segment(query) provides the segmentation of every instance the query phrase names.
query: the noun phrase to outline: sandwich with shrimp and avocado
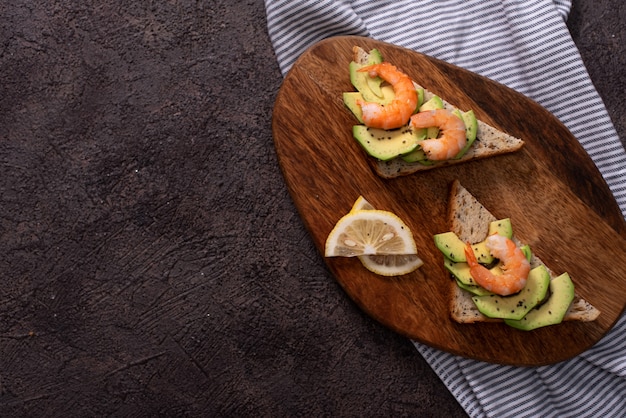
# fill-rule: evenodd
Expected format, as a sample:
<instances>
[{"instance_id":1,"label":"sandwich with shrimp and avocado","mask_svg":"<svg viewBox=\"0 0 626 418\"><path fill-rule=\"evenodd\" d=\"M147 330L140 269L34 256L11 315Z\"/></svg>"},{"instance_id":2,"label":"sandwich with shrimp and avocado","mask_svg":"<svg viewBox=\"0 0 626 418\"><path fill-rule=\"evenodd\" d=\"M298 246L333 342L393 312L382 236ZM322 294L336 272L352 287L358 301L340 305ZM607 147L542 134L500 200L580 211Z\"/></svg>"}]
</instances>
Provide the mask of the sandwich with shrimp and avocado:
<instances>
[{"instance_id":1,"label":"sandwich with shrimp and avocado","mask_svg":"<svg viewBox=\"0 0 626 418\"><path fill-rule=\"evenodd\" d=\"M566 273L557 274L551 270L534 254L529 246L522 243L515 237L510 219L497 219L456 179L451 186L449 198L448 219L450 230L434 236L435 245L442 252L444 265L451 277L450 313L453 320L460 323L501 322L518 329L529 330L557 324L563 321L593 321L600 315L600 311L576 293L571 277ZM465 250L472 251L478 262L490 269L493 274L502 274L500 261L492 256L485 242L486 236L497 234L513 241L523 253L530 264L530 268L525 285L519 292L505 296L496 294L480 286L470 272Z\"/></svg>"},{"instance_id":2,"label":"sandwich with shrimp and avocado","mask_svg":"<svg viewBox=\"0 0 626 418\"><path fill-rule=\"evenodd\" d=\"M376 65L385 63L381 54L377 49L367 51L356 45L353 49L353 59L349 64L350 80L356 91L344 92L342 100L360 124L353 125L353 136L372 160L372 164L377 174L384 178L393 178L443 166L462 163L470 160L491 157L519 150L524 145L522 140L501 131L477 119L471 109L464 112L412 80L416 101L412 114L427 112L449 120L449 114L455 115L462 121L461 128L466 132L458 152L446 157L436 156L425 151L424 141L435 139L440 140L445 133L438 125L427 126L426 118L412 118L414 123L408 120L403 125L390 128L370 125L364 118L364 104L378 104L383 108L397 105L394 101L396 94L392 83L386 81L374 71L368 71L368 67L374 69ZM394 68L394 76L401 71Z\"/></svg>"}]
</instances>

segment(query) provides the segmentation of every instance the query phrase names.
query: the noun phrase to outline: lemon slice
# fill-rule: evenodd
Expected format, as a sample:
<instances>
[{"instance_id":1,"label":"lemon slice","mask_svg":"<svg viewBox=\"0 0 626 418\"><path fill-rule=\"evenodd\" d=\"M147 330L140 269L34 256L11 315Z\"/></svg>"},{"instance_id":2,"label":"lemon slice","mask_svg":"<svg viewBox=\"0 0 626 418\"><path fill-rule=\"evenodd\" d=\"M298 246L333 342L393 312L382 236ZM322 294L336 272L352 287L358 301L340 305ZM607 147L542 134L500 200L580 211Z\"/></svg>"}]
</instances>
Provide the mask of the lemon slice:
<instances>
[{"instance_id":1,"label":"lemon slice","mask_svg":"<svg viewBox=\"0 0 626 418\"><path fill-rule=\"evenodd\" d=\"M358 258L367 269L377 274L385 276L397 276L410 273L416 270L424 264L422 259L418 256L414 254L408 254L404 255L371 255L359 256Z\"/></svg>"},{"instance_id":2,"label":"lemon slice","mask_svg":"<svg viewBox=\"0 0 626 418\"><path fill-rule=\"evenodd\" d=\"M407 225L396 215L388 211L376 210L356 210L350 212L339 220L327 238L325 249L325 256L330 257L338 256L349 257L364 255L401 255L417 253L416 245L411 232Z\"/></svg>"},{"instance_id":3,"label":"lemon slice","mask_svg":"<svg viewBox=\"0 0 626 418\"><path fill-rule=\"evenodd\" d=\"M385 276L394 276L407 274L414 271L423 265L423 260L415 254L404 254L400 255L367 255L357 256L365 268L377 274ZM359 196L353 205L351 212L359 210L375 210L374 206L369 203L363 196Z\"/></svg>"},{"instance_id":4,"label":"lemon slice","mask_svg":"<svg viewBox=\"0 0 626 418\"><path fill-rule=\"evenodd\" d=\"M353 205L351 211L349 212L354 212L358 210L372 210L376 209L362 196L359 196Z\"/></svg>"}]
</instances>

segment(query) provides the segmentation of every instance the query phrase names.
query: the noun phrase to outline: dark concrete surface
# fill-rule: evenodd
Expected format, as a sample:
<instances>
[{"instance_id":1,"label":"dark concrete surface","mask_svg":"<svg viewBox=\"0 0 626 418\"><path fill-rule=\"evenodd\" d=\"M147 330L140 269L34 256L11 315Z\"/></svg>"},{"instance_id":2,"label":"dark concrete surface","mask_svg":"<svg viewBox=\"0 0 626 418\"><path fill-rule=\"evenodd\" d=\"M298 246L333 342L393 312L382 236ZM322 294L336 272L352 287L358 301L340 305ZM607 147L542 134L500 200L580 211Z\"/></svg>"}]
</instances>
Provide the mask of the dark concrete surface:
<instances>
[{"instance_id":1,"label":"dark concrete surface","mask_svg":"<svg viewBox=\"0 0 626 418\"><path fill-rule=\"evenodd\" d=\"M593 1L575 0L568 20L568 26L594 84L605 104L623 145L626 146L626 3L618 1L608 0Z\"/></svg>"},{"instance_id":2,"label":"dark concrete surface","mask_svg":"<svg viewBox=\"0 0 626 418\"><path fill-rule=\"evenodd\" d=\"M263 1L227 1L18 0L0 3L0 324L0 416L464 416L463 411L409 341L380 326L357 309L336 284L312 244L287 193L277 162L271 135L271 109L282 80L267 36ZM625 8L620 0L594 2L576 2L568 25L623 140L626 129L624 89Z\"/></svg>"}]
</instances>

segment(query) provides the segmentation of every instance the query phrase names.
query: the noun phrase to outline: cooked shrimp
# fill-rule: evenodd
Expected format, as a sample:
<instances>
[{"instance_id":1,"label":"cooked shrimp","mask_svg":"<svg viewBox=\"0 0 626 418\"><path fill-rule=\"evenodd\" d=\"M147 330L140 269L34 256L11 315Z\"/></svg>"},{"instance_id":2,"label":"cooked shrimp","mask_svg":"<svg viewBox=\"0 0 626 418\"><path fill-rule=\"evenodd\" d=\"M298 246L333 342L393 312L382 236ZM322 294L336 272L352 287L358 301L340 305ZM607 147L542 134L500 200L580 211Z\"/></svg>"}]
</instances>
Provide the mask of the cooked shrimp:
<instances>
[{"instance_id":1,"label":"cooked shrimp","mask_svg":"<svg viewBox=\"0 0 626 418\"><path fill-rule=\"evenodd\" d=\"M411 116L411 125L416 128L440 127L440 134L437 138L427 139L421 142L421 146L429 160L446 160L455 157L467 142L465 124L461 119L448 110L444 109L435 109L437 110L423 111Z\"/></svg>"},{"instance_id":2,"label":"cooked shrimp","mask_svg":"<svg viewBox=\"0 0 626 418\"><path fill-rule=\"evenodd\" d=\"M486 245L492 255L501 261L502 275L495 275L485 267L479 264L469 243L465 249L466 258L470 268L470 274L477 284L494 293L504 296L513 294L519 292L525 285L530 269L530 264L523 253L511 239L496 234L489 236L486 240Z\"/></svg>"},{"instance_id":3,"label":"cooked shrimp","mask_svg":"<svg viewBox=\"0 0 626 418\"><path fill-rule=\"evenodd\" d=\"M385 62L364 67L358 71L367 71L371 77L379 76L393 87L395 96L391 103L384 105L377 103L360 100L356 103L361 107L363 121L366 126L374 128L389 129L399 128L408 123L411 115L415 112L418 98L416 90L410 78L390 63Z\"/></svg>"}]
</instances>

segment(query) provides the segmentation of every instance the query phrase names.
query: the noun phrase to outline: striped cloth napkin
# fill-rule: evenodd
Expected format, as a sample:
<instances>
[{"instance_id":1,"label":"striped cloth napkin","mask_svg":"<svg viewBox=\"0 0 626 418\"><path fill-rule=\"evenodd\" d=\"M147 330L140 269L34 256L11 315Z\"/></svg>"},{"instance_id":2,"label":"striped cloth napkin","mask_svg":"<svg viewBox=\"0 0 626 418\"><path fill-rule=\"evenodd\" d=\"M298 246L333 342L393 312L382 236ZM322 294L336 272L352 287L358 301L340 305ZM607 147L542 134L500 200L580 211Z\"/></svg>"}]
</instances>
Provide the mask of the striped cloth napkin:
<instances>
[{"instance_id":1,"label":"striped cloth napkin","mask_svg":"<svg viewBox=\"0 0 626 418\"><path fill-rule=\"evenodd\" d=\"M544 106L565 124L589 154L610 187L622 212L626 217L626 154L601 99L591 81L565 23L572 3L565 0L439 1L309 0L265 0L268 30L281 71L285 75L302 52L319 40L336 35L360 35L395 44L444 60L502 83L524 94ZM622 315L616 326L593 348L573 359L555 365L527 368L496 365L458 357L415 342L415 346L469 415L475 417L626 417L626 316Z\"/></svg>"}]
</instances>

